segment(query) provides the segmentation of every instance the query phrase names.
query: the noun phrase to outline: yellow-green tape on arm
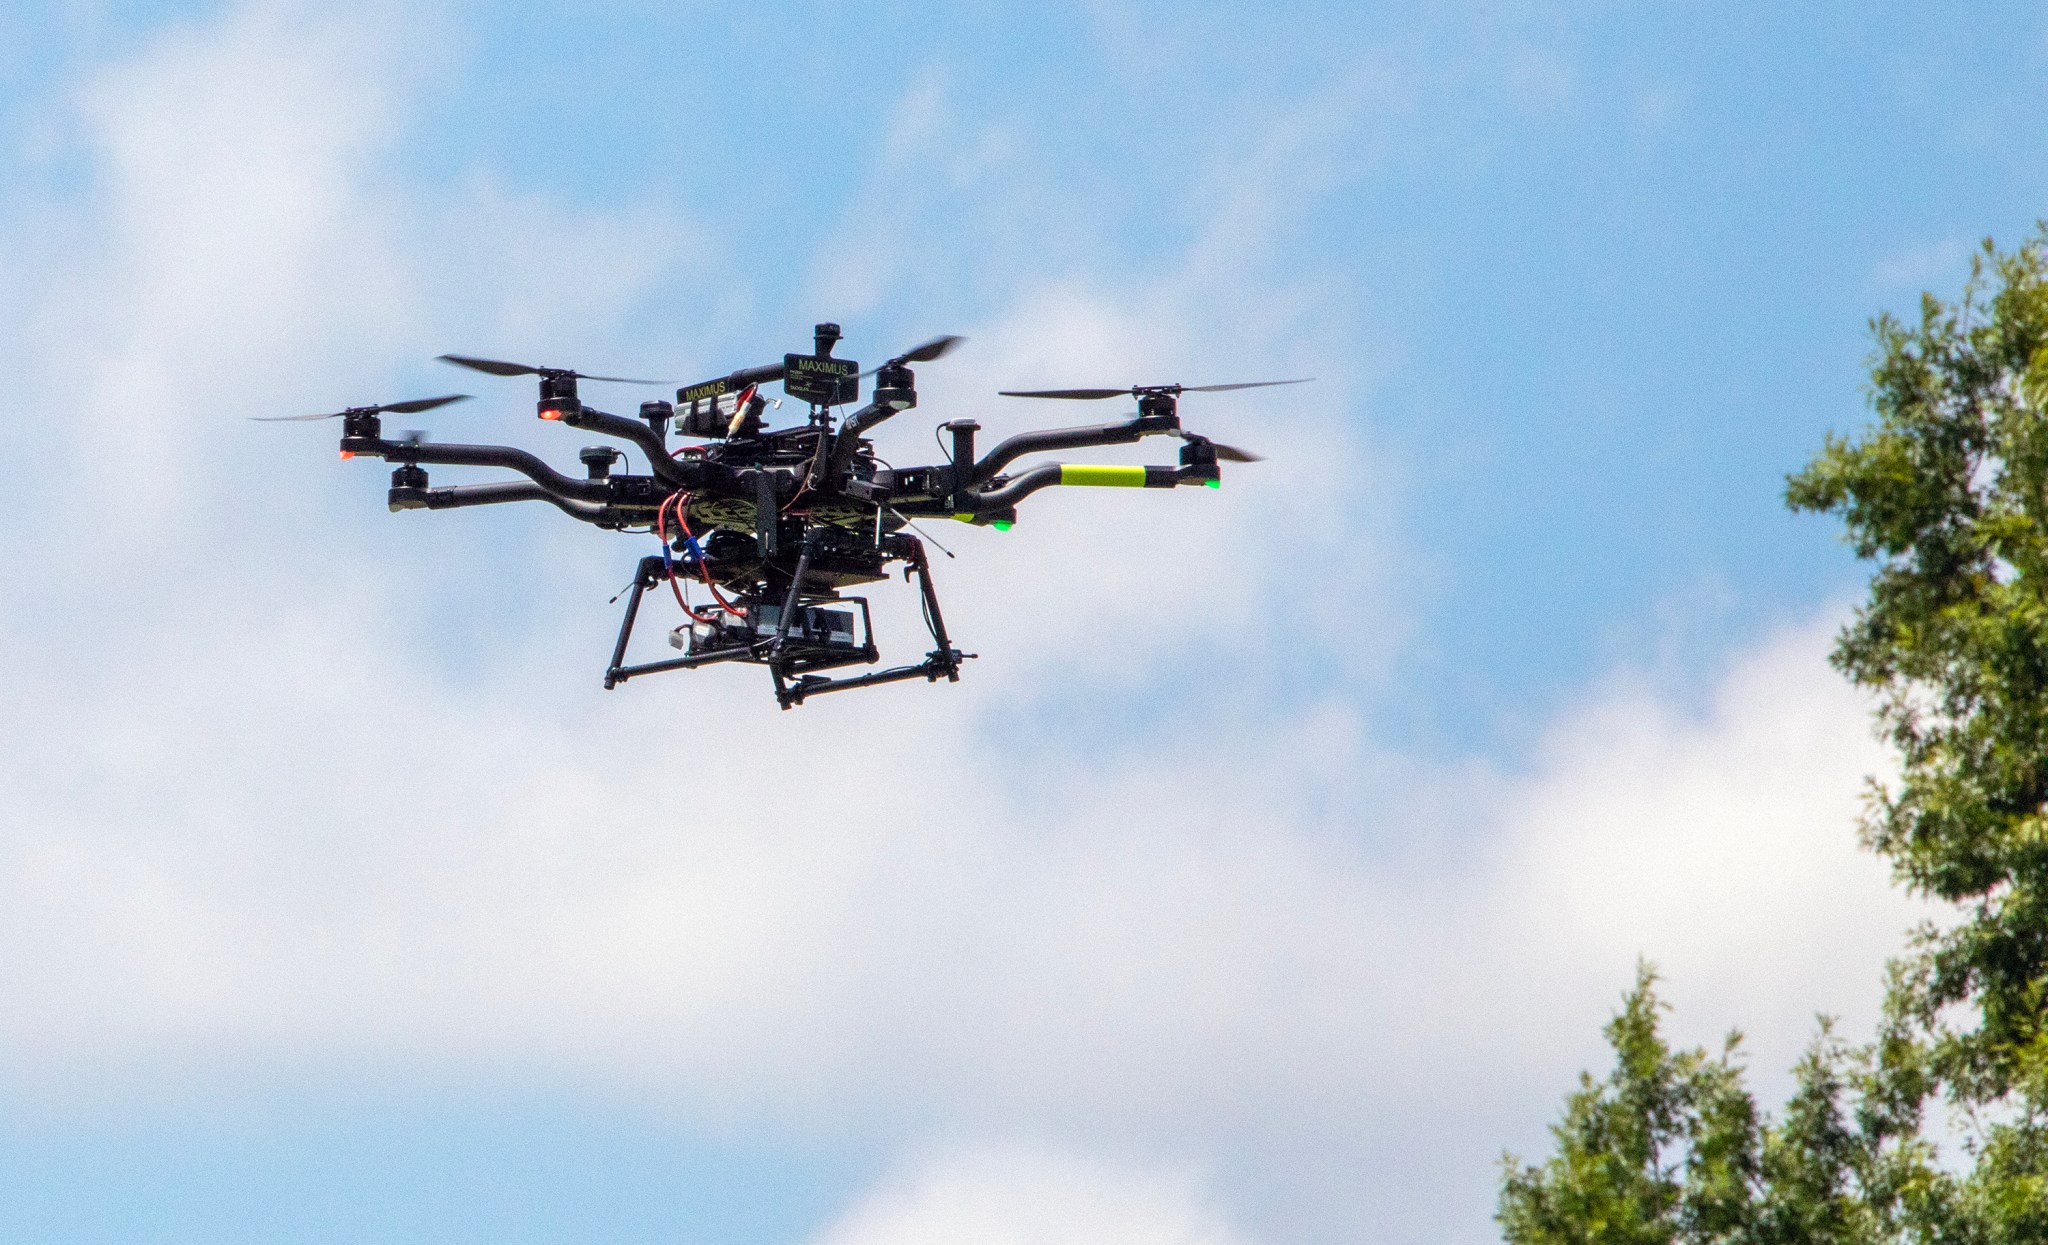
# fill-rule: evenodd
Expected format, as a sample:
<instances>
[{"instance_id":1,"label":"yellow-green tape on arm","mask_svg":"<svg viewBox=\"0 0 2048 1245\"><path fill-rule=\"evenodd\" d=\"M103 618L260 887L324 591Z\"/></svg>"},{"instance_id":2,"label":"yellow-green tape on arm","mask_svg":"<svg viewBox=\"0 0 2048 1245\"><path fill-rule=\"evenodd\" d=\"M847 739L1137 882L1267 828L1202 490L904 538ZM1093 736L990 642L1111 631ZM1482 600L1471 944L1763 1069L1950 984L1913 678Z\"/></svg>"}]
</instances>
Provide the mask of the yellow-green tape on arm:
<instances>
[{"instance_id":1,"label":"yellow-green tape on arm","mask_svg":"<svg viewBox=\"0 0 2048 1245\"><path fill-rule=\"evenodd\" d=\"M1146 482L1146 469L1142 466L1106 466L1061 464L1060 484L1071 486L1144 487Z\"/></svg>"}]
</instances>

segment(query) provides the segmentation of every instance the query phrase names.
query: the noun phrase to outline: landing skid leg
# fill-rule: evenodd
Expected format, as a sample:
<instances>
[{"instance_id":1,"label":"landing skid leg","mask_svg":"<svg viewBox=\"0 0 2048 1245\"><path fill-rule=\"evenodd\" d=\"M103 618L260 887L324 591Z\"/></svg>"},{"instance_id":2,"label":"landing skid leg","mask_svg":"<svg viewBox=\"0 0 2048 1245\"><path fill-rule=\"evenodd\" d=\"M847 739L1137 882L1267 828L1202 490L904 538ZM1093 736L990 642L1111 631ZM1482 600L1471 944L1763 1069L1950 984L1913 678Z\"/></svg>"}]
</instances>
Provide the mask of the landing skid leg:
<instances>
[{"instance_id":1,"label":"landing skid leg","mask_svg":"<svg viewBox=\"0 0 2048 1245\"><path fill-rule=\"evenodd\" d=\"M627 666L622 664L634 628L641 599L646 590L658 584L670 574L661 557L651 556L642 559L637 568L611 661L604 677L606 691L633 677L745 658L749 654L742 648Z\"/></svg>"},{"instance_id":2,"label":"landing skid leg","mask_svg":"<svg viewBox=\"0 0 2048 1245\"><path fill-rule=\"evenodd\" d=\"M625 678L623 663L625 654L636 620L642 597L647 589L658 583L665 572L663 559L652 556L641 559L631 585L622 623L611 659L604 678L604 687L608 691Z\"/></svg>"},{"instance_id":3,"label":"landing skid leg","mask_svg":"<svg viewBox=\"0 0 2048 1245\"><path fill-rule=\"evenodd\" d=\"M957 683L961 662L975 656L953 648L948 637L922 545L913 539L906 579L914 574L917 578L925 607L927 622L937 648L920 664L835 680L807 674L789 682L779 666L771 666L778 702L786 710L801 703L809 696L917 678L935 681L941 677Z\"/></svg>"},{"instance_id":4,"label":"landing skid leg","mask_svg":"<svg viewBox=\"0 0 2048 1245\"><path fill-rule=\"evenodd\" d=\"M949 682L958 682L959 662L964 656L951 647L931 576L929 566L922 543L912 538L912 555L907 573L914 572L918 579L920 590L927 613L927 620L937 648L927 659L927 664L936 659L943 660Z\"/></svg>"}]
</instances>

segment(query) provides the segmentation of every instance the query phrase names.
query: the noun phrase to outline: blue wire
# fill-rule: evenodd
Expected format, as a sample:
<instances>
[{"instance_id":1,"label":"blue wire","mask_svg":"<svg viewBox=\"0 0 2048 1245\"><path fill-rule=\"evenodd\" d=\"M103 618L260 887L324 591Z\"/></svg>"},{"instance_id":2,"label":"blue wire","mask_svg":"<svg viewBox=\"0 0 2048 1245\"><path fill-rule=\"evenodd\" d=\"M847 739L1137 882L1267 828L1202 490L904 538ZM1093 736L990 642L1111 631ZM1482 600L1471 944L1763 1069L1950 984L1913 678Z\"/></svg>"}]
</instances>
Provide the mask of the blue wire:
<instances>
[{"instance_id":1,"label":"blue wire","mask_svg":"<svg viewBox=\"0 0 2048 1245\"><path fill-rule=\"evenodd\" d=\"M683 539L689 557L686 561L686 565L702 566L708 560L700 545L692 535L684 534ZM665 570L673 573L674 561L672 547L669 542L661 542Z\"/></svg>"}]
</instances>

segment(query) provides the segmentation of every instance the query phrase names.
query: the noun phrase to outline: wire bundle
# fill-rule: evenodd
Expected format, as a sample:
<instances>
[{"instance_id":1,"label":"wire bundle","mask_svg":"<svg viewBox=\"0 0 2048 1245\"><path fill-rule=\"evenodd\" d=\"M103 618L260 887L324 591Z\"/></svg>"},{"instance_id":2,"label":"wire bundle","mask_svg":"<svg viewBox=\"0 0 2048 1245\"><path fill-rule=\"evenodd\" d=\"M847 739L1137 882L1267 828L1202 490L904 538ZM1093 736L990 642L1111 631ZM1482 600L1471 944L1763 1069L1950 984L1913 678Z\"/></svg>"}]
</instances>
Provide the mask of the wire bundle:
<instances>
[{"instance_id":1,"label":"wire bundle","mask_svg":"<svg viewBox=\"0 0 2048 1245\"><path fill-rule=\"evenodd\" d=\"M682 593L678 578L675 574L667 523L668 513L672 507L687 550L695 559L699 576L711 594L719 609L734 617L745 617L744 612L733 607L721 594L708 569L708 558L687 523L688 492L679 491L663 501L657 512L657 526L662 545L664 563L669 572L669 581L679 606L694 622L712 623L718 615L710 611L700 612L692 608Z\"/></svg>"}]
</instances>

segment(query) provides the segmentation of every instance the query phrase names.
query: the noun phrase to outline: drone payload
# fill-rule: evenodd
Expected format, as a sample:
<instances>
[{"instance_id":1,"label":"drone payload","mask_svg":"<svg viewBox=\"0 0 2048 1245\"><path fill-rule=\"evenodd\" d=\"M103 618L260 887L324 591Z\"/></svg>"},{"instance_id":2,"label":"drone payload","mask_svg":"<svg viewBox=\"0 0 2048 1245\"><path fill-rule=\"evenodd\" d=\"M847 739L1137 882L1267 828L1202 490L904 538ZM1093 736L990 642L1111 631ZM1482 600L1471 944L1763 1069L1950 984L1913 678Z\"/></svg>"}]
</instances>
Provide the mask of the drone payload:
<instances>
[{"instance_id":1,"label":"drone payload","mask_svg":"<svg viewBox=\"0 0 2048 1245\"><path fill-rule=\"evenodd\" d=\"M564 475L527 451L508 446L437 444L412 434L386 439L380 416L419 413L467 398L453 395L282 420L342 419L341 457L377 457L396 463L387 500L392 512L540 500L596 527L657 534L662 552L639 560L604 681L606 689L642 675L730 662L765 665L785 710L817 694L912 679L957 681L965 654L949 638L914 519L948 519L1009 529L1022 499L1053 485L1155 488L1219 484L1219 462L1255 462L1257 456L1182 430L1177 412L1178 395L1303 382L1001 392L1005 397L1081 400L1133 396L1139 410L1122 422L1021 433L976 457L977 422L957 419L938 426L951 439L948 461L898 470L877 459L865 433L918 402L911 365L937 361L965 339L935 337L867 371L833 354L841 329L830 323L815 326L814 351L677 389L675 401L643 401L636 419L606 413L583 404L577 383L663 384L457 355L442 360L489 375L538 377L538 417L626 442L648 460L644 475L617 470L626 454L609 444L581 449L582 479ZM885 580L898 562L916 585L934 648L918 663L859 674L825 673L879 662L866 599L845 590ZM1011 474L1010 465L1025 455L1135 442L1157 434L1182 439L1175 466L1103 466L1045 463ZM666 583L687 619L669 634L681 656L628 664L627 652L646 593ZM507 468L524 480L433 487L425 468L431 464ZM763 386L780 382L786 396L809 407L807 423L770 430ZM832 410L857 403L862 380L874 379L868 403L839 421ZM671 448L670 435L694 441Z\"/></svg>"}]
</instances>

